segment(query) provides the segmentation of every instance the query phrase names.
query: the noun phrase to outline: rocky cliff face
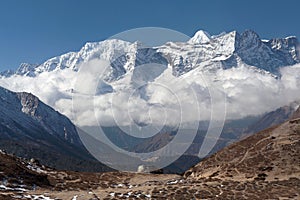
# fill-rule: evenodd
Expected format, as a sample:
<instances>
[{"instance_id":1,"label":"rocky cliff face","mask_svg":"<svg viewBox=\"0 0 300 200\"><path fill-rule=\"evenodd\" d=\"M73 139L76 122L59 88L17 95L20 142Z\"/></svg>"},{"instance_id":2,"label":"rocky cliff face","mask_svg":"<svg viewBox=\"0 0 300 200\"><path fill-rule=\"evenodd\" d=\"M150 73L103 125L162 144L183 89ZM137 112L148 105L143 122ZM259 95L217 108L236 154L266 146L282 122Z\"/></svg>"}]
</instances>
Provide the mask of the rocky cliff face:
<instances>
[{"instance_id":1,"label":"rocky cliff face","mask_svg":"<svg viewBox=\"0 0 300 200\"><path fill-rule=\"evenodd\" d=\"M0 149L6 150L8 152L27 158L35 158L41 161L41 163L60 169L97 171L108 170L108 168L104 166L91 156L84 147L82 143L75 127L69 119L45 104L33 95L25 92L19 93L15 93L0 87Z\"/></svg>"},{"instance_id":2,"label":"rocky cliff face","mask_svg":"<svg viewBox=\"0 0 300 200\"><path fill-rule=\"evenodd\" d=\"M57 136L75 145L82 146L82 144L75 127L69 119L63 115L46 105L42 102L35 96L29 93L23 92L17 94L19 99L22 106L21 111L29 116L35 120L46 129L49 134Z\"/></svg>"},{"instance_id":3,"label":"rocky cliff face","mask_svg":"<svg viewBox=\"0 0 300 200\"><path fill-rule=\"evenodd\" d=\"M42 102L35 96L29 93L24 92L18 93L14 93L7 90L3 88L0 88L1 102L1 113L2 125L4 125L8 128L15 130L19 130L15 123L25 127L29 125L42 128L50 135L57 137L65 141L75 145L82 146L82 144L78 135L75 127L69 119L52 108L48 106Z\"/></svg>"}]
</instances>

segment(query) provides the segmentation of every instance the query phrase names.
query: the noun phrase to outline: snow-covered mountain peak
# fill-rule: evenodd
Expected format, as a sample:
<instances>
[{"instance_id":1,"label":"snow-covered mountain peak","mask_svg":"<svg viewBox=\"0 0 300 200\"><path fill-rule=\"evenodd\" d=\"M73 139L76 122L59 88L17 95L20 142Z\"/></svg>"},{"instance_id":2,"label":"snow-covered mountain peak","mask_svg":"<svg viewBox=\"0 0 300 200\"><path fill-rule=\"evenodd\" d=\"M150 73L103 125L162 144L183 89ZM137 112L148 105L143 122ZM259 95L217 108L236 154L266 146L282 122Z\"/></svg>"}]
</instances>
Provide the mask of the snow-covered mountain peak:
<instances>
[{"instance_id":1,"label":"snow-covered mountain peak","mask_svg":"<svg viewBox=\"0 0 300 200\"><path fill-rule=\"evenodd\" d=\"M189 43L200 44L208 43L209 42L211 38L210 34L203 30L198 30L200 31L197 31L193 37L188 41Z\"/></svg>"},{"instance_id":2,"label":"snow-covered mountain peak","mask_svg":"<svg viewBox=\"0 0 300 200\"><path fill-rule=\"evenodd\" d=\"M169 62L173 68L173 75L179 76L199 67L205 71L217 72L215 71L221 68L226 69L243 65L254 67L261 72L262 70L273 74L280 77L279 67L293 65L299 62L299 43L296 37L291 37L279 39L262 40L257 33L251 30L247 30L242 33L235 31L220 34L216 36L212 36L204 43L198 43L197 38L201 38L208 35L201 31L197 32L193 38L183 45L179 43L175 44L170 43L162 46L159 50L168 58Z\"/></svg>"},{"instance_id":3,"label":"snow-covered mountain peak","mask_svg":"<svg viewBox=\"0 0 300 200\"><path fill-rule=\"evenodd\" d=\"M279 68L283 66L292 65L300 62L299 55L299 43L296 37L290 37L279 39L261 40L257 33L251 30L247 30L241 34L236 31L232 31L227 33L224 32L216 36L212 36L203 30L199 30L189 41L180 43L174 42L170 42L158 47L146 47L139 41L133 43L117 39L110 39L98 42L88 42L77 52L70 52L50 59L39 65L22 64L17 71L6 71L1 73L0 77L4 78L11 76L25 76L34 77L44 72L58 71L68 68L74 71L78 71L82 63L86 63L94 59L99 59L111 62L111 69L108 69L104 77L107 82L115 81L139 65L153 62L159 64L168 65L173 68L173 76L179 76L199 67L205 71L215 71L221 68L226 69L239 66L243 64L267 71L279 76Z\"/></svg>"},{"instance_id":4,"label":"snow-covered mountain peak","mask_svg":"<svg viewBox=\"0 0 300 200\"><path fill-rule=\"evenodd\" d=\"M132 43L125 41L117 39L110 39L106 40L98 42L89 42L84 45L80 50L79 53L90 52L95 51L95 49L99 50L100 49L106 49L104 50L113 49L119 49L126 48L130 45L132 44Z\"/></svg>"},{"instance_id":5,"label":"snow-covered mountain peak","mask_svg":"<svg viewBox=\"0 0 300 200\"><path fill-rule=\"evenodd\" d=\"M16 72L16 74L20 75L33 76L33 74L31 74L31 73L37 65L37 64L21 63L19 67Z\"/></svg>"},{"instance_id":6,"label":"snow-covered mountain peak","mask_svg":"<svg viewBox=\"0 0 300 200\"><path fill-rule=\"evenodd\" d=\"M296 49L299 45L299 43L298 39L294 36L289 36L291 37L282 38L278 38L272 39L267 42L267 46L268 44L272 49L281 51L296 51ZM293 52L295 53L297 52Z\"/></svg>"},{"instance_id":7,"label":"snow-covered mountain peak","mask_svg":"<svg viewBox=\"0 0 300 200\"><path fill-rule=\"evenodd\" d=\"M6 70L2 72L0 72L0 78L1 76L8 77L14 75L26 76L31 77L35 76L34 72L35 68L39 65L37 64L21 63L18 68L17 70Z\"/></svg>"}]
</instances>

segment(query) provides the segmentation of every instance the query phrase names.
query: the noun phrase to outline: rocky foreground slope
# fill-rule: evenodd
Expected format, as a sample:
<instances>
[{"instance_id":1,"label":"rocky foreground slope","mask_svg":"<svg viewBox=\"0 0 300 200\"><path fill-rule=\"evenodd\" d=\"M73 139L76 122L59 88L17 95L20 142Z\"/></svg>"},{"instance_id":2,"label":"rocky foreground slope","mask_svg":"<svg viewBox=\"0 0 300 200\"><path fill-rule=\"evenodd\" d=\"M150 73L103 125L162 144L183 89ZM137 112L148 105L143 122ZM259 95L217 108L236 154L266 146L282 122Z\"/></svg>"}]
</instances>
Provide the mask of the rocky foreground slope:
<instances>
[{"instance_id":1,"label":"rocky foreground slope","mask_svg":"<svg viewBox=\"0 0 300 200\"><path fill-rule=\"evenodd\" d=\"M229 146L209 157L187 171L184 175L148 174L117 172L101 173L84 173L65 171L57 171L40 165L34 162L30 162L1 153L0 165L1 177L0 187L1 199L78 199L192 199L300 199L300 193L300 118L295 118L276 127L270 128Z\"/></svg>"}]
</instances>

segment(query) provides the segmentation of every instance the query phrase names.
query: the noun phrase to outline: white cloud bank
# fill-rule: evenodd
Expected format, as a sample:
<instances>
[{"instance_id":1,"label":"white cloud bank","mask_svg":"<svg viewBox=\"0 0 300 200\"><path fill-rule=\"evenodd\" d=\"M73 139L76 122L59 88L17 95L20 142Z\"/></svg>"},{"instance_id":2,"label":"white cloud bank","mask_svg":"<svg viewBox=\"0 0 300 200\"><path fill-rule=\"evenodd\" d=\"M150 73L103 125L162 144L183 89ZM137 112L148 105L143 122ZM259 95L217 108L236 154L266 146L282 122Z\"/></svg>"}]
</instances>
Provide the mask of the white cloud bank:
<instances>
[{"instance_id":1,"label":"white cloud bank","mask_svg":"<svg viewBox=\"0 0 300 200\"><path fill-rule=\"evenodd\" d=\"M214 109L223 113L224 99L223 91L226 95L226 118L231 119L241 118L250 115L259 115L300 99L300 65L285 67L281 69L282 78L276 79L269 74L259 73L251 68L243 67L221 70L212 76L207 76L201 73L200 69L196 69L178 78L171 75L171 69L167 69L161 74L153 73L153 77L148 72L144 82L140 74L137 84L134 79L133 72L129 72L121 79L110 84L110 85L98 80L104 69L99 70L99 66L108 66L101 61L92 61L80 67L88 70L77 72L67 69L43 73L34 78L17 76L0 79L0 85L14 91L23 91L30 92L39 97L42 101L68 116L74 123L80 126L103 125L125 125L136 123L142 126L146 124L169 125L174 125L180 122L187 123L193 121L210 119L211 113L211 94L214 94Z\"/></svg>"}]
</instances>

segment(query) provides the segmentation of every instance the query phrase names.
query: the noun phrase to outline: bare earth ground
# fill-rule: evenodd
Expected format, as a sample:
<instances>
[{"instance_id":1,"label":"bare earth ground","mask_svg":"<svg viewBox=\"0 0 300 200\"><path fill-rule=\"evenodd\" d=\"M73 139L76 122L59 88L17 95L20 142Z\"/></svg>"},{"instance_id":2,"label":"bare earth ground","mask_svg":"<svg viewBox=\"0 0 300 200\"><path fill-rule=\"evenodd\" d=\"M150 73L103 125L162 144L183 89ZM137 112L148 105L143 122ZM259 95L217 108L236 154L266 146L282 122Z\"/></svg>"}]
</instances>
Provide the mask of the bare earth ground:
<instances>
[{"instance_id":1,"label":"bare earth ground","mask_svg":"<svg viewBox=\"0 0 300 200\"><path fill-rule=\"evenodd\" d=\"M99 173L87 173L58 171L32 164L28 165L17 159L14 160L7 155L1 155L0 174L0 180L7 180L0 182L0 199L61 199L65 200L108 199L252 199L300 199L300 118L287 122L277 127L268 129L227 147L206 159L187 171L184 175L148 174L119 172ZM13 167L14 173L10 171Z\"/></svg>"}]
</instances>

